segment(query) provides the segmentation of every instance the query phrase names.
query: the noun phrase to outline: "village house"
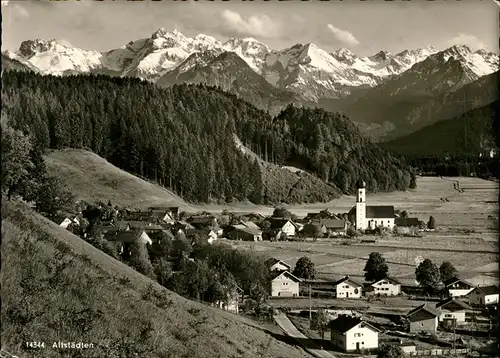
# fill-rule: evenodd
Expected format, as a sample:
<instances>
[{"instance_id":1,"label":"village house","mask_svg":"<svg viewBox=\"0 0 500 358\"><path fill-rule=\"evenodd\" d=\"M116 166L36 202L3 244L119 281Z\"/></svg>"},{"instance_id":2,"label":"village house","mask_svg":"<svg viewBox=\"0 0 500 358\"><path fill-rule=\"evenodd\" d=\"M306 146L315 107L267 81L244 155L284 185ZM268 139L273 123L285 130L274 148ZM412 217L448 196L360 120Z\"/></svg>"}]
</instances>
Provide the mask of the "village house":
<instances>
[{"instance_id":1,"label":"village house","mask_svg":"<svg viewBox=\"0 0 500 358\"><path fill-rule=\"evenodd\" d=\"M401 294L401 283L395 279L390 277L386 277L386 278L376 281L367 285L365 292L365 296L375 295L396 296Z\"/></svg>"},{"instance_id":2,"label":"village house","mask_svg":"<svg viewBox=\"0 0 500 358\"><path fill-rule=\"evenodd\" d=\"M453 320L457 322L457 323L461 323L465 322L466 316L466 311L472 309L469 305L462 301L454 297L451 297L447 299L440 302L436 305L436 309L440 310L441 314L439 317L439 321L442 322L446 320Z\"/></svg>"},{"instance_id":3,"label":"village house","mask_svg":"<svg viewBox=\"0 0 500 358\"><path fill-rule=\"evenodd\" d=\"M304 279L300 284L300 295L307 295L311 294L312 297L316 297L335 298L336 296L336 281L331 281L320 279Z\"/></svg>"},{"instance_id":4,"label":"village house","mask_svg":"<svg viewBox=\"0 0 500 358\"><path fill-rule=\"evenodd\" d=\"M150 224L139 229L143 229L149 236L150 233L154 233L166 231L164 227L160 225L156 224Z\"/></svg>"},{"instance_id":5,"label":"village house","mask_svg":"<svg viewBox=\"0 0 500 358\"><path fill-rule=\"evenodd\" d=\"M106 235L115 234L120 231L119 228L108 223L103 224L94 226L97 238L101 238L101 239Z\"/></svg>"},{"instance_id":6,"label":"village house","mask_svg":"<svg viewBox=\"0 0 500 358\"><path fill-rule=\"evenodd\" d=\"M195 216L188 219L187 222L193 226L194 228L199 229L209 228L213 229L218 227L218 222L216 217L212 215L208 215L210 216Z\"/></svg>"},{"instance_id":7,"label":"village house","mask_svg":"<svg viewBox=\"0 0 500 358\"><path fill-rule=\"evenodd\" d=\"M216 232L210 229L206 228L207 229L191 229L185 230L185 232L186 238L202 240L204 242L211 244L217 240L218 236Z\"/></svg>"},{"instance_id":8,"label":"village house","mask_svg":"<svg viewBox=\"0 0 500 358\"><path fill-rule=\"evenodd\" d=\"M324 210L323 210L318 213L309 213L304 217L304 221L308 223L309 222L314 221L318 221L334 217L334 214L327 209L326 209Z\"/></svg>"},{"instance_id":9,"label":"village house","mask_svg":"<svg viewBox=\"0 0 500 358\"><path fill-rule=\"evenodd\" d=\"M284 262L278 259L274 258L271 258L267 260L266 259L265 263L268 268L270 272L279 271L277 272L287 271L291 271L291 266Z\"/></svg>"},{"instance_id":10,"label":"village house","mask_svg":"<svg viewBox=\"0 0 500 358\"><path fill-rule=\"evenodd\" d=\"M161 242L166 240L170 241L174 239L174 236L171 230L163 228L162 230L157 230L151 231L145 230L145 231L154 243L156 242L156 243L160 244Z\"/></svg>"},{"instance_id":11,"label":"village house","mask_svg":"<svg viewBox=\"0 0 500 358\"><path fill-rule=\"evenodd\" d=\"M445 289L450 297L463 297L470 293L474 289L474 285L468 282L457 277L453 277L443 282Z\"/></svg>"},{"instance_id":12,"label":"village house","mask_svg":"<svg viewBox=\"0 0 500 358\"><path fill-rule=\"evenodd\" d=\"M345 220L337 219L333 219L329 218L331 219L324 219L320 220L319 224L323 233L324 234L328 236L345 236L347 232L347 223Z\"/></svg>"},{"instance_id":13,"label":"village house","mask_svg":"<svg viewBox=\"0 0 500 358\"><path fill-rule=\"evenodd\" d=\"M430 306L426 304L424 304L415 308L408 312L406 316L410 322L410 332L428 332L434 334L437 332L438 321L441 314L437 309Z\"/></svg>"},{"instance_id":14,"label":"village house","mask_svg":"<svg viewBox=\"0 0 500 358\"><path fill-rule=\"evenodd\" d=\"M349 276L345 276L345 277L339 280L335 283L336 295L337 298L361 298L362 294L362 285L356 282L349 278Z\"/></svg>"},{"instance_id":15,"label":"village house","mask_svg":"<svg viewBox=\"0 0 500 358\"><path fill-rule=\"evenodd\" d=\"M266 233L269 239L274 238L279 239L283 233L288 237L292 237L296 236L296 232L297 228L295 224L291 220L287 219L273 218L269 218L270 226Z\"/></svg>"},{"instance_id":16,"label":"village house","mask_svg":"<svg viewBox=\"0 0 500 358\"><path fill-rule=\"evenodd\" d=\"M356 183L357 189L356 205L348 212L348 219L351 223L355 223L356 230L365 230L367 229L372 230L378 227L385 227L392 229L394 226L395 217L394 212L394 206L367 206L366 204L365 197L366 185L364 181L358 180L357 185Z\"/></svg>"},{"instance_id":17,"label":"village house","mask_svg":"<svg viewBox=\"0 0 500 358\"><path fill-rule=\"evenodd\" d=\"M195 227L185 221L176 221L172 226L173 231L174 235L178 233L185 233L186 230L190 230L195 229Z\"/></svg>"},{"instance_id":18,"label":"village house","mask_svg":"<svg viewBox=\"0 0 500 358\"><path fill-rule=\"evenodd\" d=\"M157 222L160 222L172 224L175 222L175 219L171 212L167 211L153 211L151 216L157 220Z\"/></svg>"},{"instance_id":19,"label":"village house","mask_svg":"<svg viewBox=\"0 0 500 358\"><path fill-rule=\"evenodd\" d=\"M148 210L154 212L160 212L169 213L171 217L175 220L178 219L179 211L180 208L178 207L149 207Z\"/></svg>"},{"instance_id":20,"label":"village house","mask_svg":"<svg viewBox=\"0 0 500 358\"><path fill-rule=\"evenodd\" d=\"M482 306L484 307L490 305L499 303L499 288L496 286L487 286L483 287L477 287L472 290L467 296L470 305L477 306Z\"/></svg>"},{"instance_id":21,"label":"village house","mask_svg":"<svg viewBox=\"0 0 500 358\"><path fill-rule=\"evenodd\" d=\"M129 212L125 214L122 218L124 221L133 222L157 223L158 223L159 220L157 215L150 211L132 211L134 212Z\"/></svg>"},{"instance_id":22,"label":"village house","mask_svg":"<svg viewBox=\"0 0 500 358\"><path fill-rule=\"evenodd\" d=\"M126 223L128 226L129 230L141 230L146 228L147 227L156 227L152 225L156 225L149 221L127 221ZM124 224L122 221L120 224L122 228Z\"/></svg>"},{"instance_id":23,"label":"village house","mask_svg":"<svg viewBox=\"0 0 500 358\"><path fill-rule=\"evenodd\" d=\"M418 232L420 225L418 218L403 218L399 217L401 218L395 218L394 223L396 231L399 234L413 234L417 232Z\"/></svg>"},{"instance_id":24,"label":"village house","mask_svg":"<svg viewBox=\"0 0 500 358\"><path fill-rule=\"evenodd\" d=\"M360 352L364 350L373 350L378 348L378 343L379 339L378 335L381 330L357 317L343 315L330 322L331 337L331 341L333 345L342 351L347 352Z\"/></svg>"},{"instance_id":25,"label":"village house","mask_svg":"<svg viewBox=\"0 0 500 358\"><path fill-rule=\"evenodd\" d=\"M262 241L262 232L258 229L249 228L245 226L240 225L236 225L238 226L228 233L228 237L233 240L254 241Z\"/></svg>"},{"instance_id":26,"label":"village house","mask_svg":"<svg viewBox=\"0 0 500 358\"><path fill-rule=\"evenodd\" d=\"M258 225L251 221L241 221L236 225L238 226L245 227L249 229L260 230L260 227Z\"/></svg>"},{"instance_id":27,"label":"village house","mask_svg":"<svg viewBox=\"0 0 500 358\"><path fill-rule=\"evenodd\" d=\"M71 219L68 217L67 217L58 225L61 227L65 229L68 229L68 227L73 226L80 226L80 222L76 216Z\"/></svg>"},{"instance_id":28,"label":"village house","mask_svg":"<svg viewBox=\"0 0 500 358\"><path fill-rule=\"evenodd\" d=\"M121 221L116 221L110 224L110 225L115 227L120 231L128 231L132 229L132 228L129 222L119 220Z\"/></svg>"},{"instance_id":29,"label":"village house","mask_svg":"<svg viewBox=\"0 0 500 358\"><path fill-rule=\"evenodd\" d=\"M104 239L108 241L118 243L119 253L128 257L131 253L129 247L131 243L137 242L141 243L145 245L152 245L152 239L148 236L144 230L132 230L128 231L109 232L104 235Z\"/></svg>"},{"instance_id":30,"label":"village house","mask_svg":"<svg viewBox=\"0 0 500 358\"><path fill-rule=\"evenodd\" d=\"M273 271L271 274L271 297L299 297L299 284L302 280L288 271Z\"/></svg>"},{"instance_id":31,"label":"village house","mask_svg":"<svg viewBox=\"0 0 500 358\"><path fill-rule=\"evenodd\" d=\"M212 306L213 306L226 311L237 314L239 313L239 303L243 293L243 288L242 290L239 286L235 286L237 287L231 292L227 292L227 299L225 300L219 300L215 302Z\"/></svg>"}]
</instances>

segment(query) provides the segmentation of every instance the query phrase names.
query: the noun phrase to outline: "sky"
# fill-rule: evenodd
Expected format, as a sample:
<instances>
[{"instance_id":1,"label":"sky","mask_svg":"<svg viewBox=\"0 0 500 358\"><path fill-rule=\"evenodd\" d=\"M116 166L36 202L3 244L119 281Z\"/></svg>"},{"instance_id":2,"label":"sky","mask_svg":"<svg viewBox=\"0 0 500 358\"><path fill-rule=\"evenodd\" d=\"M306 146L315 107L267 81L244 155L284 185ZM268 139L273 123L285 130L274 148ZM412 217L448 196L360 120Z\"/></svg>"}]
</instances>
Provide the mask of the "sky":
<instances>
[{"instance_id":1,"label":"sky","mask_svg":"<svg viewBox=\"0 0 500 358\"><path fill-rule=\"evenodd\" d=\"M317 1L202 1L136 1L112 0L96 1L2 0L2 50L16 51L22 41L39 38L44 40L55 39L67 45L100 51L105 51L120 47L133 40L149 37L160 27L170 31L175 29L190 37L201 33L213 36L222 41L232 37L252 37L275 49L286 48L298 43L313 43L329 52L339 48L347 48L361 56L372 55L382 50L393 53L431 45L440 50L456 44L465 44L474 49L482 48L499 53L499 15L500 5L492 0L476 0L458 1L454 0L370 1L351 0L323 2Z\"/></svg>"}]
</instances>

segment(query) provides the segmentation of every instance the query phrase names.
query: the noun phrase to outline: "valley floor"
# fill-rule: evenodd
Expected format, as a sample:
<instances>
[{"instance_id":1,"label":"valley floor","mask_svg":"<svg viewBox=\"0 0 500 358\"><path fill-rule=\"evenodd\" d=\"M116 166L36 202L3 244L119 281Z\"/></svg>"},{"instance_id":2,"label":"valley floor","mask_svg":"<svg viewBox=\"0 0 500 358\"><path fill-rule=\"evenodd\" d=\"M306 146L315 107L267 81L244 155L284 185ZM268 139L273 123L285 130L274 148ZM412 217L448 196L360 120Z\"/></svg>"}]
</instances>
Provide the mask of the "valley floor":
<instances>
[{"instance_id":1,"label":"valley floor","mask_svg":"<svg viewBox=\"0 0 500 358\"><path fill-rule=\"evenodd\" d=\"M366 196L367 203L373 205L394 205L395 209L407 210L410 216L426 222L431 215L435 218L438 226L436 232L424 232L422 237L376 237L377 243L353 243L348 240L334 239L300 242L230 242L236 246L243 247L262 252L282 260L293 266L300 256L309 256L315 264L320 276L327 279L337 279L346 275L363 280L363 269L369 254L374 251L382 252L388 262L390 274L404 283L411 284L415 282L414 271L419 262L428 257L439 266L444 261L451 261L463 277L478 285L496 284L499 280L498 203L499 186L497 182L474 178L453 178L419 177L417 189L404 192L379 193ZM326 204L294 205L286 207L293 213L300 216L326 209L335 213L348 211L354 204L354 197L343 197ZM272 208L253 207L244 205L231 208L235 211L253 211L268 215L272 213ZM463 193L455 189L453 184L458 181ZM220 210L220 208L204 206L204 210Z\"/></svg>"}]
</instances>

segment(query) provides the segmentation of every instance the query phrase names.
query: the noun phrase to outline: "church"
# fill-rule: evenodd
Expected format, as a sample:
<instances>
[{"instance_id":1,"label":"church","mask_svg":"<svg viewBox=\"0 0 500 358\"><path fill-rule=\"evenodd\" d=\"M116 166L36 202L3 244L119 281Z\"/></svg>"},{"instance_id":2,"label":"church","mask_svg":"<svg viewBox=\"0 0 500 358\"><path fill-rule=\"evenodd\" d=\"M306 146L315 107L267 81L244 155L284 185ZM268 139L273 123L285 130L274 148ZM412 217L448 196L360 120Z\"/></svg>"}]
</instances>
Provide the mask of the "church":
<instances>
[{"instance_id":1,"label":"church","mask_svg":"<svg viewBox=\"0 0 500 358\"><path fill-rule=\"evenodd\" d=\"M365 230L367 229L372 230L379 226L392 229L394 226L395 217L394 210L394 206L366 206L366 185L364 181L360 179L356 184L357 189L356 202L356 206L351 209L348 214L349 221L355 224L355 230Z\"/></svg>"}]
</instances>

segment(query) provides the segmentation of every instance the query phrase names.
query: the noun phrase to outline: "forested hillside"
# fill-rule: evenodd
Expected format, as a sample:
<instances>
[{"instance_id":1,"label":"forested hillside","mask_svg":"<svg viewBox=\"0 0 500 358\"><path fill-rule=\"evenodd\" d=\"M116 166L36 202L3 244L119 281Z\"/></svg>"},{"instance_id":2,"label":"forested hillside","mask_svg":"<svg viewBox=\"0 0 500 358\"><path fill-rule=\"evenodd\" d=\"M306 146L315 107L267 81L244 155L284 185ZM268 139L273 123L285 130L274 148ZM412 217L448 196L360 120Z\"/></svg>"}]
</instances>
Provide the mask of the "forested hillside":
<instances>
[{"instance_id":1,"label":"forested hillside","mask_svg":"<svg viewBox=\"0 0 500 358\"><path fill-rule=\"evenodd\" d=\"M499 104L498 100L491 104L480 108L471 110L463 115L447 120L441 121L426 127L409 135L390 141L381 144L381 146L400 154L409 155L442 155L446 154L461 155L468 155L477 156L481 153L485 153L496 146L492 127L494 118L498 116Z\"/></svg>"},{"instance_id":2,"label":"forested hillside","mask_svg":"<svg viewBox=\"0 0 500 358\"><path fill-rule=\"evenodd\" d=\"M467 176L474 175L486 178L492 176L499 177L498 157L489 157L494 153L498 156L499 133L498 126L499 100L483 107L471 110L464 114L455 118L441 121L401 138L380 144L384 148L400 155L405 156L406 162L417 168L423 173L450 176Z\"/></svg>"},{"instance_id":3,"label":"forested hillside","mask_svg":"<svg viewBox=\"0 0 500 358\"><path fill-rule=\"evenodd\" d=\"M410 185L410 173L402 163L360 135L358 130L347 118L320 110L298 109L290 106L274 119L265 112L216 88L199 85L178 85L164 89L136 79L101 76L79 76L57 77L10 71L2 75L2 107L16 126L30 132L40 148L88 148L122 169L155 180L192 202L206 202L214 199L235 200L250 200L256 203L274 203L284 201L331 200L339 188L346 193L352 193L357 176L363 176L371 191L405 189ZM262 167L257 160L251 159L237 149L234 140L235 132L243 143L265 160L280 165L290 163L308 170L330 183L331 188L315 195L296 195L291 199L263 183ZM300 178L296 186L314 192L316 187L300 183Z\"/></svg>"}]
</instances>

